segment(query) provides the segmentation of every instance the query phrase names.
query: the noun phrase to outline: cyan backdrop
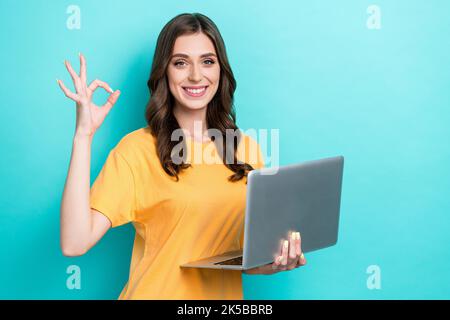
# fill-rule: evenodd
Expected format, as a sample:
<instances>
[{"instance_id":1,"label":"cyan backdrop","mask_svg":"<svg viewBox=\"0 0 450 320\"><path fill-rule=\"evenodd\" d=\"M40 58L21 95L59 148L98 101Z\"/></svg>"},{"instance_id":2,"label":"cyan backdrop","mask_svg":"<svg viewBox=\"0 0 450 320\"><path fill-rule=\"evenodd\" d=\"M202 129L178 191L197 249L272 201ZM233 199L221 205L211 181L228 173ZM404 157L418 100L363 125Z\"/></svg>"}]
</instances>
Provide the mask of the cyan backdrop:
<instances>
[{"instance_id":1,"label":"cyan backdrop","mask_svg":"<svg viewBox=\"0 0 450 320\"><path fill-rule=\"evenodd\" d=\"M62 94L54 79L60 78L73 88L62 61L67 58L78 69L77 53L81 50L87 56L89 81L99 77L123 93L95 138L92 149L91 183L96 177L112 147L127 133L145 125L144 108L149 96L146 85L157 37L163 25L181 12L201 12L215 21L224 37L230 61L238 83L235 100L238 124L243 130L250 128L280 129L280 163L285 164L335 155L345 155L345 162L339 242L336 246L307 255L308 266L270 276L243 276L245 299L450 299L450 293L450 125L450 42L449 1L366 0L328 1L143 1L93 1L1 0L0 4L1 70L0 244L0 299L116 299L127 279L133 239L133 227L129 225L113 229L86 255L74 258L64 257L59 248L59 207L69 163L75 123L75 105ZM72 264L81 268L81 289L70 290L66 287L67 269ZM75 4L81 11L81 29L69 29L67 7ZM370 289L371 266L378 268L381 282L380 289ZM100 92L95 98L100 103L107 95Z\"/></svg>"}]
</instances>

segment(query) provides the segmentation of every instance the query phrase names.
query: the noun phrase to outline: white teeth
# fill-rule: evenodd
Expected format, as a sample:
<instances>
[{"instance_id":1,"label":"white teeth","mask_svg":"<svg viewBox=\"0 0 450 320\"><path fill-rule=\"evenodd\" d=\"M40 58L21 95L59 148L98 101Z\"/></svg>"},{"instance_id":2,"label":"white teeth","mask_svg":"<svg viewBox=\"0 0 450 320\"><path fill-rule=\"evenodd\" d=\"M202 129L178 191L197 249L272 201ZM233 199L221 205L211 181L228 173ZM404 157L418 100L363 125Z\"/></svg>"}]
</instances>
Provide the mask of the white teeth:
<instances>
[{"instance_id":1,"label":"white teeth","mask_svg":"<svg viewBox=\"0 0 450 320\"><path fill-rule=\"evenodd\" d=\"M202 92L207 88L205 87L201 88L203 89L192 89L186 88L187 91L191 93L197 94Z\"/></svg>"}]
</instances>

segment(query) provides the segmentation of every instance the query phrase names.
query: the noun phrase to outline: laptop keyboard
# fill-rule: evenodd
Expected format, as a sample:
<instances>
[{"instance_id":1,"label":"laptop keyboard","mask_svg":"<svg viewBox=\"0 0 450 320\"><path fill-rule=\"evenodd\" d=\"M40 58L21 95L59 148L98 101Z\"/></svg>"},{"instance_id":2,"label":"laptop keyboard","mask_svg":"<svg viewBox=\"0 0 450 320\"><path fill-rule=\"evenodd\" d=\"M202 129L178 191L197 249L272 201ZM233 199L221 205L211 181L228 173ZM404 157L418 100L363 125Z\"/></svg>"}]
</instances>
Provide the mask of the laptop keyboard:
<instances>
[{"instance_id":1,"label":"laptop keyboard","mask_svg":"<svg viewBox=\"0 0 450 320\"><path fill-rule=\"evenodd\" d=\"M220 262L215 263L215 265L242 265L242 256L239 257L227 260Z\"/></svg>"}]
</instances>

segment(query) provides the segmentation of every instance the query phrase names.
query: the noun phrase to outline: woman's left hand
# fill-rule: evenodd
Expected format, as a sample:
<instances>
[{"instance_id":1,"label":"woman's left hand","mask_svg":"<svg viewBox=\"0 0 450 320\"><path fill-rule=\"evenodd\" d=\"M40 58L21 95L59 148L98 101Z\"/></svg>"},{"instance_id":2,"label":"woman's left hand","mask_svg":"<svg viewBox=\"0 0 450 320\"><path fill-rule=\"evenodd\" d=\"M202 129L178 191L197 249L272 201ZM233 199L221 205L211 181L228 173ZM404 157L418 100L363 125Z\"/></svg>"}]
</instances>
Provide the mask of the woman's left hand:
<instances>
[{"instance_id":1,"label":"woman's left hand","mask_svg":"<svg viewBox=\"0 0 450 320\"><path fill-rule=\"evenodd\" d=\"M276 256L273 263L268 264L258 267L250 269L244 271L244 273L249 274L263 274L267 275L277 273L281 271L285 271L290 270L297 268L306 264L306 260L302 252L301 247L301 237L299 232L292 232L289 236L290 240L286 240L282 239L281 242L280 255Z\"/></svg>"}]
</instances>

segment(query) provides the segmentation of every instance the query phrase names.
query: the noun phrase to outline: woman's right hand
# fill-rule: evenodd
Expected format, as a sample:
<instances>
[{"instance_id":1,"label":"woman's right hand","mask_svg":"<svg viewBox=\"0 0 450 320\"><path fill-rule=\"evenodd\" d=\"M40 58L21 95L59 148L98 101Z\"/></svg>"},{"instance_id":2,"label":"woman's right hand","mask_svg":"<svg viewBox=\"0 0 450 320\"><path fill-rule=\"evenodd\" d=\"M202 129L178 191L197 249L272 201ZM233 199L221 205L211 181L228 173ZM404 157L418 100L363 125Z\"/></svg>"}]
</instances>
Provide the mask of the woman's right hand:
<instances>
[{"instance_id":1,"label":"woman's right hand","mask_svg":"<svg viewBox=\"0 0 450 320\"><path fill-rule=\"evenodd\" d=\"M92 138L94 134L103 122L106 116L116 102L120 94L120 90L113 91L107 83L97 79L91 82L89 86L87 86L87 82L86 61L84 56L80 52L80 76L75 72L69 62L65 60L66 67L72 78L76 92L74 93L68 89L61 80L57 79L59 86L67 97L76 102L77 113L76 118L76 135L80 135L87 136ZM107 91L111 93L106 103L100 107L96 105L92 102L92 97L94 92L98 87L102 87Z\"/></svg>"}]
</instances>

